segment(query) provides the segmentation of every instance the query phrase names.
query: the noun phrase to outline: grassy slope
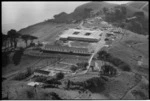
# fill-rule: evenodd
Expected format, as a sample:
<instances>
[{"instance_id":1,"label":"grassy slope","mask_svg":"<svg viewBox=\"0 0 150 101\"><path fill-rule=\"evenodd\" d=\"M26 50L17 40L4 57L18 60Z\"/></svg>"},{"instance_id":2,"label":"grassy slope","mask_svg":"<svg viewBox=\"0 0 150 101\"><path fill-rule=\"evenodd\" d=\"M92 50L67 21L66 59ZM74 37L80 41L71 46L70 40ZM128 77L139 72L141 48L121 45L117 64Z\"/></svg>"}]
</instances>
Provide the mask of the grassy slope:
<instances>
[{"instance_id":1,"label":"grassy slope","mask_svg":"<svg viewBox=\"0 0 150 101\"><path fill-rule=\"evenodd\" d=\"M2 68L2 74L4 75L8 75L6 74L10 75L10 74L19 70L19 71L22 70L23 70L28 67L37 62L35 61L38 61L40 59L38 58L25 56L22 56L22 58L20 64L16 66L12 63L14 62L12 62L6 67Z\"/></svg>"},{"instance_id":2,"label":"grassy slope","mask_svg":"<svg viewBox=\"0 0 150 101\"><path fill-rule=\"evenodd\" d=\"M142 73L142 75L148 75L147 72L143 71L143 72L138 70L137 65L137 57L139 56L143 56L143 60L145 69L148 70L149 64L148 59L149 61L148 44L148 40L145 36L139 35L135 33L129 32L130 33L126 36L123 36L125 37L121 40L117 40L113 43L111 48L109 50L110 53L116 57L120 58L122 60L130 65L134 72L135 70L137 73L137 71ZM128 42L132 42L137 42L137 44L132 45L134 47L130 47L129 48L128 43L131 45L131 43Z\"/></svg>"},{"instance_id":3,"label":"grassy slope","mask_svg":"<svg viewBox=\"0 0 150 101\"><path fill-rule=\"evenodd\" d=\"M20 30L19 32L22 34L31 34L38 37L39 39L39 41L46 41L53 42L58 35L60 35L63 30L68 27L73 27L77 25L75 24L57 24L49 22L44 22L31 26L28 27Z\"/></svg>"},{"instance_id":4,"label":"grassy slope","mask_svg":"<svg viewBox=\"0 0 150 101\"><path fill-rule=\"evenodd\" d=\"M143 11L147 19L149 17L149 13L147 8L148 8L149 5L146 6L141 10L140 10L140 6L141 8L144 4L145 5L145 3L148 3L146 1L143 1L139 2L130 2L125 5L127 8L127 12L128 10L127 15L131 15L135 12L137 11Z\"/></svg>"},{"instance_id":5,"label":"grassy slope","mask_svg":"<svg viewBox=\"0 0 150 101\"><path fill-rule=\"evenodd\" d=\"M112 8L118 4L114 4L103 2L89 2L91 3L87 3L80 6L76 8L74 12L81 12L86 8L91 8L95 10L95 11L100 10L104 9L102 8L104 7L108 8Z\"/></svg>"}]
</instances>

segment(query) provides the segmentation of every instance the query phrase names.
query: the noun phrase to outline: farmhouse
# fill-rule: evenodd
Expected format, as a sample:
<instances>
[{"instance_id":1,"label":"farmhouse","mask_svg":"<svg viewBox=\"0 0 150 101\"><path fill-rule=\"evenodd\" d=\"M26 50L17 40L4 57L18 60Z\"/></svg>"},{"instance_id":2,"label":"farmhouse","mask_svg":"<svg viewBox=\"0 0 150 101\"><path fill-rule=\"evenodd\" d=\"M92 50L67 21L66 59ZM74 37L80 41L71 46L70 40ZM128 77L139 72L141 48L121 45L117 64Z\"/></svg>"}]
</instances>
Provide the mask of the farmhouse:
<instances>
[{"instance_id":1,"label":"farmhouse","mask_svg":"<svg viewBox=\"0 0 150 101\"><path fill-rule=\"evenodd\" d=\"M60 40L71 40L76 41L74 40L79 41L94 42L98 42L100 39L100 35L102 32L103 31L99 30L94 31L96 30L90 31L92 30L87 30L83 29L85 30L81 29L83 30L79 29L71 29L64 31L65 32L61 35L60 36Z\"/></svg>"}]
</instances>

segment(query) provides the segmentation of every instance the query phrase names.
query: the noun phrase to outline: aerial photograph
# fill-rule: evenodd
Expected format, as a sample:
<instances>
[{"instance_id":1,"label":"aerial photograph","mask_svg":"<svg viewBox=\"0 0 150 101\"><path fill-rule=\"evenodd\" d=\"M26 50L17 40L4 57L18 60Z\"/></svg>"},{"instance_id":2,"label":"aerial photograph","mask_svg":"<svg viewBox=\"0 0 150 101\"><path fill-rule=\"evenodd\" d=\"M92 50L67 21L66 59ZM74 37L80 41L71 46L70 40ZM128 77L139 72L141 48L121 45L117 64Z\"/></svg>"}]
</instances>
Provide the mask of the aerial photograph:
<instances>
[{"instance_id":1,"label":"aerial photograph","mask_svg":"<svg viewBox=\"0 0 150 101\"><path fill-rule=\"evenodd\" d=\"M13 1L15 2L7 1L2 1L1 11L2 23L1 22L2 28L1 32L2 38L2 55L1 53L2 70L1 93L2 95L1 100L149 100L149 1L56 1L31 1L33 2L25 1Z\"/></svg>"}]
</instances>

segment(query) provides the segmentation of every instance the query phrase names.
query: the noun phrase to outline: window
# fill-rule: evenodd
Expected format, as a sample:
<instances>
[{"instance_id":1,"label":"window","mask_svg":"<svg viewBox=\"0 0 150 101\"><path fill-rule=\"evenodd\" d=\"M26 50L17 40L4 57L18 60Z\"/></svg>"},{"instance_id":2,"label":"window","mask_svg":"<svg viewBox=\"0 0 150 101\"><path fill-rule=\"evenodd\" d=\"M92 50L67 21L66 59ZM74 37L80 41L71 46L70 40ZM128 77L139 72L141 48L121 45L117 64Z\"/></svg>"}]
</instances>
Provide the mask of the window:
<instances>
[{"instance_id":1,"label":"window","mask_svg":"<svg viewBox=\"0 0 150 101\"><path fill-rule=\"evenodd\" d=\"M85 33L86 36L88 36L92 33L87 32L89 33Z\"/></svg>"},{"instance_id":2,"label":"window","mask_svg":"<svg viewBox=\"0 0 150 101\"><path fill-rule=\"evenodd\" d=\"M79 34L79 32L75 32L72 34L77 35Z\"/></svg>"}]
</instances>

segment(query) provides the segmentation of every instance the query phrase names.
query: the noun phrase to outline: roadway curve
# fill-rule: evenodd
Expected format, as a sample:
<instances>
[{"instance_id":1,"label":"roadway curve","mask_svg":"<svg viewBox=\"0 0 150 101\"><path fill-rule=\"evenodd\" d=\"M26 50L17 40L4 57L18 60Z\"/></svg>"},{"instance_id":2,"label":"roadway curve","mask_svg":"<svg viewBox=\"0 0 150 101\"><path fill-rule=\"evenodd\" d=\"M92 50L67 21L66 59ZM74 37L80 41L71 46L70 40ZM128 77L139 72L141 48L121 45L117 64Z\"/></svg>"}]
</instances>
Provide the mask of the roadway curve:
<instances>
[{"instance_id":1,"label":"roadway curve","mask_svg":"<svg viewBox=\"0 0 150 101\"><path fill-rule=\"evenodd\" d=\"M91 63L93 58L97 53L97 51L98 53L100 49L105 46L105 41L106 35L104 31L102 35L102 36L99 42L98 42L93 54L91 56L88 62L87 70L86 70L83 72L84 74L88 72L90 68ZM85 28L83 25L83 21L82 21L79 26L80 26L80 28L85 29L89 29L87 28Z\"/></svg>"}]
</instances>

